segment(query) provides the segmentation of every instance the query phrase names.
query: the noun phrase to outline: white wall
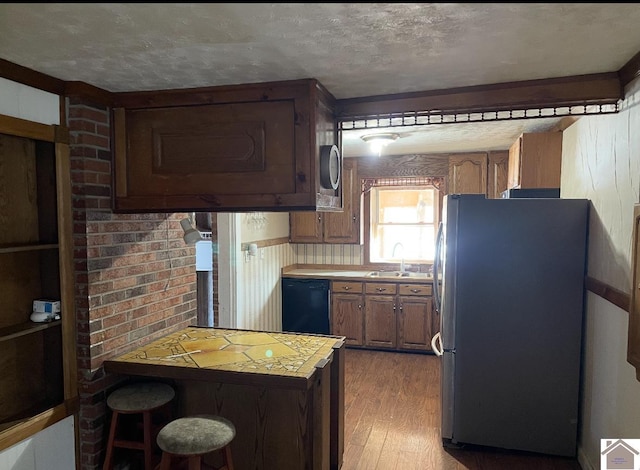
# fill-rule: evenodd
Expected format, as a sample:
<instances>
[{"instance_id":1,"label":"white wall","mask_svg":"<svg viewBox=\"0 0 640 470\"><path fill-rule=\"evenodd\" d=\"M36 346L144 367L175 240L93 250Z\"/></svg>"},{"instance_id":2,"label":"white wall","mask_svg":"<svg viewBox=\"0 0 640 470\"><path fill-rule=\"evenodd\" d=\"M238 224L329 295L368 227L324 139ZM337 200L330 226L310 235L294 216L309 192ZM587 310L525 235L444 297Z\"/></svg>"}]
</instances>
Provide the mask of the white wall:
<instances>
[{"instance_id":1,"label":"white wall","mask_svg":"<svg viewBox=\"0 0 640 470\"><path fill-rule=\"evenodd\" d=\"M69 417L6 450L0 452L0 468L15 470L66 470L75 468L74 417ZM59 96L14 82L0 78L0 114L6 115L45 124L60 124Z\"/></svg>"},{"instance_id":2,"label":"white wall","mask_svg":"<svg viewBox=\"0 0 640 470\"><path fill-rule=\"evenodd\" d=\"M0 78L0 113L5 115L49 125L50 124L60 124L60 99L58 95L53 94L8 80Z\"/></svg>"},{"instance_id":3,"label":"white wall","mask_svg":"<svg viewBox=\"0 0 640 470\"><path fill-rule=\"evenodd\" d=\"M287 212L283 213L262 212L241 213L241 236L240 241L243 243L281 238L287 238L289 235L289 215Z\"/></svg>"},{"instance_id":4,"label":"white wall","mask_svg":"<svg viewBox=\"0 0 640 470\"><path fill-rule=\"evenodd\" d=\"M282 307L280 273L282 267L296 263L291 244L283 243L258 247L257 256L248 256L247 251L241 251L242 244L287 238L289 233L288 213L253 212L255 213L218 214L219 272L220 326L245 329L273 331L281 331L281 313Z\"/></svg>"},{"instance_id":5,"label":"white wall","mask_svg":"<svg viewBox=\"0 0 640 470\"><path fill-rule=\"evenodd\" d=\"M630 269L633 205L640 202L640 83L637 79L627 90L627 96L619 114L584 117L564 131L561 194L562 198L589 198L592 203L590 217L588 275L625 292L631 292ZM626 360L628 313L592 293L587 295L583 377L583 388L579 450L579 459L584 469L596 469L600 467L600 438L640 438L640 384L635 377L635 370Z\"/></svg>"}]
</instances>

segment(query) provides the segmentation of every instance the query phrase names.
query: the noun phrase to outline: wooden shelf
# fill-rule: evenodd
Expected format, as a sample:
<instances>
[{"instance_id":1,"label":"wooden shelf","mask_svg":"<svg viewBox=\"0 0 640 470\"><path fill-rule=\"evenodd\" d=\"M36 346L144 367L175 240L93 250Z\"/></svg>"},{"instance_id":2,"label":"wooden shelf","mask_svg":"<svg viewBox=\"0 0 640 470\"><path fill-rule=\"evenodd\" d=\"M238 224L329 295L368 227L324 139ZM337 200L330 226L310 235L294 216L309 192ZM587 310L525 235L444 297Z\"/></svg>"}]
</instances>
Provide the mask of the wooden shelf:
<instances>
[{"instance_id":1,"label":"wooden shelf","mask_svg":"<svg viewBox=\"0 0 640 470\"><path fill-rule=\"evenodd\" d=\"M29 322L2 328L0 328L0 342L41 331L49 328L56 327L61 325L61 320L54 320L56 321L38 323L34 322Z\"/></svg>"},{"instance_id":2,"label":"wooden shelf","mask_svg":"<svg viewBox=\"0 0 640 470\"><path fill-rule=\"evenodd\" d=\"M58 244L23 244L25 245L0 246L0 254L5 253L10 253L30 251L49 250L58 249Z\"/></svg>"}]
</instances>

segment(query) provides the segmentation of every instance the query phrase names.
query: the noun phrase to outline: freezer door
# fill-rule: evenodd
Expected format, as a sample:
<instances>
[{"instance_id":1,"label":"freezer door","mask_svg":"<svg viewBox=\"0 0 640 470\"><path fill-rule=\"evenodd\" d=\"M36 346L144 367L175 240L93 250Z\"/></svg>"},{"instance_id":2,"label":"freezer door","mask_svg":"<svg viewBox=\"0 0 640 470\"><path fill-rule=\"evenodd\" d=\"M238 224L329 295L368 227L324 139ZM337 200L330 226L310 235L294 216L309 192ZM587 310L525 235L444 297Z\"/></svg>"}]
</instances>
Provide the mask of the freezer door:
<instances>
[{"instance_id":1,"label":"freezer door","mask_svg":"<svg viewBox=\"0 0 640 470\"><path fill-rule=\"evenodd\" d=\"M444 441L453 439L454 397L454 380L455 354L451 352L444 352L442 356L441 367L441 403L442 407L441 412L441 437Z\"/></svg>"}]
</instances>

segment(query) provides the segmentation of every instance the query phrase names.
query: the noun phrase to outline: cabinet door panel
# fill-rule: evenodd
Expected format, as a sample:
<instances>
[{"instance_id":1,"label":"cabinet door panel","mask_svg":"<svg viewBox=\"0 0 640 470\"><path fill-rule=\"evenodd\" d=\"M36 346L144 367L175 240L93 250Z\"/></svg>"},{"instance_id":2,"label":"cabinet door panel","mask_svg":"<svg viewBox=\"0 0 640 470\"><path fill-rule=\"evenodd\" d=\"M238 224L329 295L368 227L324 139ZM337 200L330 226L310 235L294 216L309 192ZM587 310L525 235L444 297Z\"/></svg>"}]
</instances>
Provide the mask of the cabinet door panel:
<instances>
[{"instance_id":1,"label":"cabinet door panel","mask_svg":"<svg viewBox=\"0 0 640 470\"><path fill-rule=\"evenodd\" d=\"M487 186L487 155L483 153L479 154L457 155L449 157L449 175L450 193L486 194Z\"/></svg>"},{"instance_id":2,"label":"cabinet door panel","mask_svg":"<svg viewBox=\"0 0 640 470\"><path fill-rule=\"evenodd\" d=\"M395 297L387 296L366 296L365 313L365 344L369 346L387 348L396 348L396 330Z\"/></svg>"},{"instance_id":3,"label":"cabinet door panel","mask_svg":"<svg viewBox=\"0 0 640 470\"><path fill-rule=\"evenodd\" d=\"M508 181L508 170L509 154L507 151L501 152L495 151L497 152L489 152L488 159L488 186L487 197L497 199L501 198L501 193L507 189Z\"/></svg>"},{"instance_id":4,"label":"cabinet door panel","mask_svg":"<svg viewBox=\"0 0 640 470\"><path fill-rule=\"evenodd\" d=\"M324 243L360 243L360 194L355 165L351 162L344 162L342 171L343 197L343 212L328 212L324 214Z\"/></svg>"},{"instance_id":5,"label":"cabinet door panel","mask_svg":"<svg viewBox=\"0 0 640 470\"><path fill-rule=\"evenodd\" d=\"M347 345L363 346L363 296L355 294L332 294L331 309L331 334L339 336L345 336Z\"/></svg>"},{"instance_id":6,"label":"cabinet door panel","mask_svg":"<svg viewBox=\"0 0 640 470\"><path fill-rule=\"evenodd\" d=\"M398 321L398 349L421 350L430 350L430 343L432 335L431 326L431 319L432 313L431 309L432 301L432 297L419 297L415 296L409 297L400 296L398 299L399 306Z\"/></svg>"},{"instance_id":7,"label":"cabinet door panel","mask_svg":"<svg viewBox=\"0 0 640 470\"><path fill-rule=\"evenodd\" d=\"M185 194L185 184L191 194L210 194L213 187L217 192L229 194L295 193L295 170L293 134L294 124L294 108L292 102L282 102L243 103L133 110L127 111L126 122L128 153L136 157L128 160L127 175L130 181L136 181L127 187L128 196L164 194L168 195Z\"/></svg>"},{"instance_id":8,"label":"cabinet door panel","mask_svg":"<svg viewBox=\"0 0 640 470\"><path fill-rule=\"evenodd\" d=\"M315 212L290 212L290 236L289 238L292 243L321 243L322 241L323 214Z\"/></svg>"}]
</instances>

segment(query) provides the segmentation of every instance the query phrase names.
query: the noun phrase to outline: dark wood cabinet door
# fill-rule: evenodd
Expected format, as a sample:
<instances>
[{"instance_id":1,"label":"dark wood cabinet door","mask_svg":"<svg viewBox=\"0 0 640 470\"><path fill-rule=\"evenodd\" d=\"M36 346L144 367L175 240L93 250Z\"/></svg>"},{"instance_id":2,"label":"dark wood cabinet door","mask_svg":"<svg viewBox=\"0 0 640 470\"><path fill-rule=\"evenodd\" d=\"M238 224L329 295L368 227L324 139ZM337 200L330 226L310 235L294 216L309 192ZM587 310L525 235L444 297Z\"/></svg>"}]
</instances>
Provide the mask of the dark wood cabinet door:
<instances>
[{"instance_id":1,"label":"dark wood cabinet door","mask_svg":"<svg viewBox=\"0 0 640 470\"><path fill-rule=\"evenodd\" d=\"M408 350L431 350L431 345L432 330L431 328L432 306L431 297L408 296L398 296L398 348Z\"/></svg>"},{"instance_id":2,"label":"dark wood cabinet door","mask_svg":"<svg viewBox=\"0 0 640 470\"><path fill-rule=\"evenodd\" d=\"M363 295L355 294L332 294L331 311L331 334L339 336L344 336L348 345L362 346L364 344L363 337L363 306L364 302Z\"/></svg>"},{"instance_id":3,"label":"dark wood cabinet door","mask_svg":"<svg viewBox=\"0 0 640 470\"><path fill-rule=\"evenodd\" d=\"M360 191L355 164L352 161L348 160L343 163L342 177L343 191L343 212L329 212L325 213L324 218L323 241L326 243L359 243L361 239L360 198Z\"/></svg>"},{"instance_id":4,"label":"dark wood cabinet door","mask_svg":"<svg viewBox=\"0 0 640 470\"><path fill-rule=\"evenodd\" d=\"M323 239L323 218L326 214L315 212L290 212L290 236L289 238L291 243L321 243Z\"/></svg>"},{"instance_id":5,"label":"dark wood cabinet door","mask_svg":"<svg viewBox=\"0 0 640 470\"><path fill-rule=\"evenodd\" d=\"M396 296L379 296L367 295L365 301L365 343L367 346L384 348L396 348Z\"/></svg>"}]
</instances>

